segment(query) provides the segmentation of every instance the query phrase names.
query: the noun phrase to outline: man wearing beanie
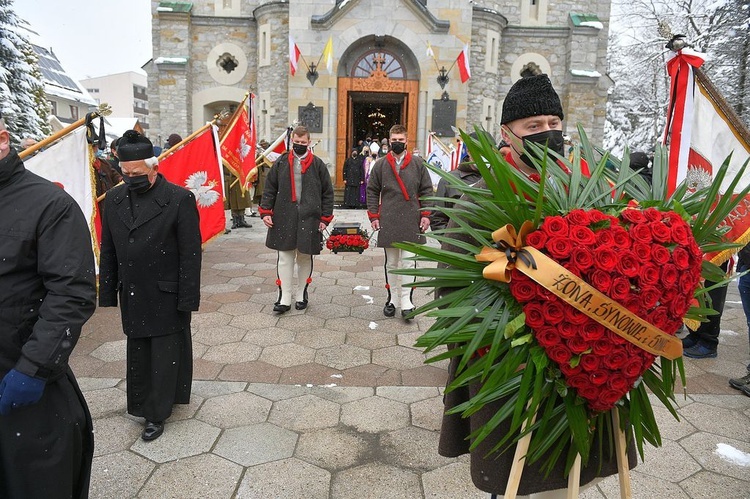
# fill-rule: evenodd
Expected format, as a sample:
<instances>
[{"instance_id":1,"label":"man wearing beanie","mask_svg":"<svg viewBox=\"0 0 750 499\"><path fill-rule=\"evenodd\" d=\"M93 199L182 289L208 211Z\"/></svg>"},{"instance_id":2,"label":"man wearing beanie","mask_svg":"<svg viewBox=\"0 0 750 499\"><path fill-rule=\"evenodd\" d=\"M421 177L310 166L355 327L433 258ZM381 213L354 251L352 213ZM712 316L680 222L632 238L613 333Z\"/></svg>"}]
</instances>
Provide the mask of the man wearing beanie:
<instances>
[{"instance_id":1,"label":"man wearing beanie","mask_svg":"<svg viewBox=\"0 0 750 499\"><path fill-rule=\"evenodd\" d=\"M515 82L506 96L502 107L501 132L503 141L511 147L505 159L518 169L532 178L538 180L538 173L529 157L525 147L530 141L564 156L564 143L562 122L564 115L560 99L546 73L522 78ZM581 166L587 170L583 174L589 174L586 165Z\"/></svg>"},{"instance_id":2,"label":"man wearing beanie","mask_svg":"<svg viewBox=\"0 0 750 499\"><path fill-rule=\"evenodd\" d=\"M190 191L169 182L158 171L158 160L154 157L152 144L147 138L131 129L120 139L117 149L125 183L108 191L102 224L99 305L103 307L117 306L119 297L123 329L127 339L127 409L130 414L145 419L145 427L142 433L143 440L154 440L162 434L165 420L171 415L173 404L189 404L192 379L191 311L198 311L200 296L201 244L198 212L194 196Z\"/></svg>"}]
</instances>

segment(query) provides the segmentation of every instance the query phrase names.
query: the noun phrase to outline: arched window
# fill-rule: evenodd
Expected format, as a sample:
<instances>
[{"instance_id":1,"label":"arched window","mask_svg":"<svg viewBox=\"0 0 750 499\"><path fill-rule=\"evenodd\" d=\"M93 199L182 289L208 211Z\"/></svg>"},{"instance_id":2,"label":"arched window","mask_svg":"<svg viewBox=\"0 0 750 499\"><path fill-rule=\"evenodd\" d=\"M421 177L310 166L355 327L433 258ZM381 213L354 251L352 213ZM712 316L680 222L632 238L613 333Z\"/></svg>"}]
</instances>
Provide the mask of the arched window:
<instances>
[{"instance_id":1,"label":"arched window","mask_svg":"<svg viewBox=\"0 0 750 499\"><path fill-rule=\"evenodd\" d=\"M383 72L387 78L396 79L406 79L406 72L403 63L396 55L381 49L376 49L363 54L357 61L351 73L351 77L358 78L367 78L377 72Z\"/></svg>"}]
</instances>

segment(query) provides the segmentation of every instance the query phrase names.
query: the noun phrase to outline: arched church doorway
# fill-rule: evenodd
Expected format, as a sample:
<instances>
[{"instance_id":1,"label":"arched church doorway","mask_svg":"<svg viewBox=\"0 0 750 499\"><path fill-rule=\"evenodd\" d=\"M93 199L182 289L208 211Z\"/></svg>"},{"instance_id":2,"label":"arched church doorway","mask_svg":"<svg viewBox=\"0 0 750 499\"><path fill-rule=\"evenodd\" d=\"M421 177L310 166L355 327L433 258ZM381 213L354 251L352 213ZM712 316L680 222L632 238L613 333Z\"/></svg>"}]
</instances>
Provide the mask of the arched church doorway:
<instances>
[{"instance_id":1,"label":"arched church doorway","mask_svg":"<svg viewBox=\"0 0 750 499\"><path fill-rule=\"evenodd\" d=\"M389 128L399 122L407 127L411 147L415 146L416 138L420 71L418 62L411 50L396 38L370 36L355 42L343 54L339 64L336 172L336 187L343 188L342 167L351 150L359 141L368 138L387 138Z\"/></svg>"}]
</instances>

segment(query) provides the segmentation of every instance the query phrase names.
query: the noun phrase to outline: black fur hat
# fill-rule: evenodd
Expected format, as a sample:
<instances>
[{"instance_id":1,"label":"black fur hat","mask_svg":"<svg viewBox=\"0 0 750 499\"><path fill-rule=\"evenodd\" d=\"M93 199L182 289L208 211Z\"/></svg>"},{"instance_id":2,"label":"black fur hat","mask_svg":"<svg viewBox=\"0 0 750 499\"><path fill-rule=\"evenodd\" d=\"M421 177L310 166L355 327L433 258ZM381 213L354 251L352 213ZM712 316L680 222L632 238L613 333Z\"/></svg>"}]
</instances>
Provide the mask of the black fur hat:
<instances>
[{"instance_id":1,"label":"black fur hat","mask_svg":"<svg viewBox=\"0 0 750 499\"><path fill-rule=\"evenodd\" d=\"M119 140L117 146L117 156L121 162L144 160L154 156L154 151L153 146L150 140L136 131L132 130L127 130Z\"/></svg>"},{"instance_id":2,"label":"black fur hat","mask_svg":"<svg viewBox=\"0 0 750 499\"><path fill-rule=\"evenodd\" d=\"M539 115L554 115L563 120L564 116L560 99L553 87L549 78L546 74L541 74L522 78L515 82L508 92L503 104L501 124L506 124L516 120Z\"/></svg>"}]
</instances>

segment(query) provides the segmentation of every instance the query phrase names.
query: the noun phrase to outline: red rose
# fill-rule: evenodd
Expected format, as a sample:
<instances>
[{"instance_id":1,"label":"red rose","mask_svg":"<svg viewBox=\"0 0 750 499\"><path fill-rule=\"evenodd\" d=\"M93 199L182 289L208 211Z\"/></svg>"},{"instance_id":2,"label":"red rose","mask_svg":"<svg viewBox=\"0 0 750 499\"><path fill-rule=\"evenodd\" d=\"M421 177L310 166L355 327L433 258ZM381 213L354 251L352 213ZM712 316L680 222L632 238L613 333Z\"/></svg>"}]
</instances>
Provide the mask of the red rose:
<instances>
[{"instance_id":1,"label":"red rose","mask_svg":"<svg viewBox=\"0 0 750 499\"><path fill-rule=\"evenodd\" d=\"M653 287L645 287L641 289L640 296L641 306L646 309L650 309L654 307L658 303L660 298L663 294L657 288Z\"/></svg>"},{"instance_id":2,"label":"red rose","mask_svg":"<svg viewBox=\"0 0 750 499\"><path fill-rule=\"evenodd\" d=\"M667 307L663 306L659 306L650 313L647 320L654 326L659 329L663 330L669 321L668 312Z\"/></svg>"},{"instance_id":3,"label":"red rose","mask_svg":"<svg viewBox=\"0 0 750 499\"><path fill-rule=\"evenodd\" d=\"M632 223L637 224L642 223L646 221L646 217L644 215L642 211L635 209L625 209L620 215L622 219Z\"/></svg>"},{"instance_id":4,"label":"red rose","mask_svg":"<svg viewBox=\"0 0 750 499\"><path fill-rule=\"evenodd\" d=\"M679 287L686 291L693 289L697 282L696 276L690 273L685 272L680 275L679 282Z\"/></svg>"},{"instance_id":5,"label":"red rose","mask_svg":"<svg viewBox=\"0 0 750 499\"><path fill-rule=\"evenodd\" d=\"M673 211L670 211L663 213L670 225L684 224L687 225L686 222L680 215Z\"/></svg>"},{"instance_id":6,"label":"red rose","mask_svg":"<svg viewBox=\"0 0 750 499\"><path fill-rule=\"evenodd\" d=\"M587 323L590 319L583 313L572 306L568 306L564 307L565 321L570 323L574 325L581 325Z\"/></svg>"},{"instance_id":7,"label":"red rose","mask_svg":"<svg viewBox=\"0 0 750 499\"><path fill-rule=\"evenodd\" d=\"M537 231L532 232L527 235L525 240L525 244L533 247L539 250L543 249L546 243L547 239L546 233L540 230L535 230Z\"/></svg>"},{"instance_id":8,"label":"red rose","mask_svg":"<svg viewBox=\"0 0 750 499\"><path fill-rule=\"evenodd\" d=\"M661 271L661 279L663 286L668 288L674 286L680 276L675 265L668 263L662 266Z\"/></svg>"},{"instance_id":9,"label":"red rose","mask_svg":"<svg viewBox=\"0 0 750 499\"><path fill-rule=\"evenodd\" d=\"M608 248L614 245L614 238L610 230L606 229L596 231L597 243L597 247L604 247Z\"/></svg>"},{"instance_id":10,"label":"red rose","mask_svg":"<svg viewBox=\"0 0 750 499\"><path fill-rule=\"evenodd\" d=\"M581 354L589 349L589 345L585 340L578 336L575 336L568 341L567 345L573 354Z\"/></svg>"},{"instance_id":11,"label":"red rose","mask_svg":"<svg viewBox=\"0 0 750 499\"><path fill-rule=\"evenodd\" d=\"M590 283L597 289L603 293L608 294L610 290L612 283L612 278L608 272L603 271L597 268L590 276Z\"/></svg>"},{"instance_id":12,"label":"red rose","mask_svg":"<svg viewBox=\"0 0 750 499\"><path fill-rule=\"evenodd\" d=\"M595 342L592 349L594 354L601 356L605 356L610 354L614 348L613 344L609 338L605 336L605 337Z\"/></svg>"},{"instance_id":13,"label":"red rose","mask_svg":"<svg viewBox=\"0 0 750 499\"><path fill-rule=\"evenodd\" d=\"M701 249L695 241L696 240L691 240L688 246L688 250L690 253L694 258L699 260L703 258L703 253Z\"/></svg>"},{"instance_id":14,"label":"red rose","mask_svg":"<svg viewBox=\"0 0 750 499\"><path fill-rule=\"evenodd\" d=\"M631 286L630 282L627 278L623 277L616 277L613 281L609 293L610 297L619 302L621 302L629 296L631 291Z\"/></svg>"},{"instance_id":15,"label":"red rose","mask_svg":"<svg viewBox=\"0 0 750 499\"><path fill-rule=\"evenodd\" d=\"M569 377L568 376L566 381L568 385L576 389L580 390L586 387L586 386L590 386L590 382L587 374L580 373Z\"/></svg>"},{"instance_id":16,"label":"red rose","mask_svg":"<svg viewBox=\"0 0 750 499\"><path fill-rule=\"evenodd\" d=\"M649 225L654 241L665 243L670 241L671 237L671 231L669 227L662 222L654 222Z\"/></svg>"},{"instance_id":17,"label":"red rose","mask_svg":"<svg viewBox=\"0 0 750 499\"><path fill-rule=\"evenodd\" d=\"M565 345L560 344L554 346L547 351L549 358L558 363L561 364L569 362L572 356L571 352Z\"/></svg>"},{"instance_id":18,"label":"red rose","mask_svg":"<svg viewBox=\"0 0 750 499\"><path fill-rule=\"evenodd\" d=\"M664 290L661 298L661 302L663 303L667 303L674 299L678 294L679 293L677 289L673 287L669 287Z\"/></svg>"},{"instance_id":19,"label":"red rose","mask_svg":"<svg viewBox=\"0 0 750 499\"><path fill-rule=\"evenodd\" d=\"M535 297L537 285L530 280L520 280L512 279L510 286L511 295L520 303L526 303Z\"/></svg>"},{"instance_id":20,"label":"red rose","mask_svg":"<svg viewBox=\"0 0 750 499\"><path fill-rule=\"evenodd\" d=\"M660 221L664 218L664 214L660 211L654 208L647 208L644 212L645 216L649 222L655 222Z\"/></svg>"},{"instance_id":21,"label":"red rose","mask_svg":"<svg viewBox=\"0 0 750 499\"><path fill-rule=\"evenodd\" d=\"M623 395L623 391L627 390L627 384L625 390L621 391L617 391L610 389L605 389L607 388L601 390L598 399L598 403L603 405L603 410L607 410L613 406Z\"/></svg>"},{"instance_id":22,"label":"red rose","mask_svg":"<svg viewBox=\"0 0 750 499\"><path fill-rule=\"evenodd\" d=\"M617 263L616 269L626 277L637 277L640 266L637 255L631 251L623 251L619 253L620 257Z\"/></svg>"},{"instance_id":23,"label":"red rose","mask_svg":"<svg viewBox=\"0 0 750 499\"><path fill-rule=\"evenodd\" d=\"M633 241L637 242L648 243L652 242L652 232L647 224L639 224L631 227L629 233Z\"/></svg>"},{"instance_id":24,"label":"red rose","mask_svg":"<svg viewBox=\"0 0 750 499\"><path fill-rule=\"evenodd\" d=\"M531 302L524 305L523 309L526 316L525 323L531 328L535 330L545 325L545 320L541 305L537 303Z\"/></svg>"},{"instance_id":25,"label":"red rose","mask_svg":"<svg viewBox=\"0 0 750 499\"><path fill-rule=\"evenodd\" d=\"M593 231L589 228L584 226L579 226L577 225L570 228L570 239L578 245L587 246L593 246L597 240L596 236Z\"/></svg>"},{"instance_id":26,"label":"red rose","mask_svg":"<svg viewBox=\"0 0 750 499\"><path fill-rule=\"evenodd\" d=\"M594 259L596 267L607 272L614 270L617 265L618 257L617 253L609 247L598 247L594 253Z\"/></svg>"},{"instance_id":27,"label":"red rose","mask_svg":"<svg viewBox=\"0 0 750 499\"><path fill-rule=\"evenodd\" d=\"M622 376L615 375L610 377L607 383L607 387L614 392L617 392L621 394L627 391L629 387L629 383L626 378Z\"/></svg>"},{"instance_id":28,"label":"red rose","mask_svg":"<svg viewBox=\"0 0 750 499\"><path fill-rule=\"evenodd\" d=\"M602 339L605 335L605 327L593 321L590 321L585 324L581 330L581 337L585 340L589 342L593 342Z\"/></svg>"},{"instance_id":29,"label":"red rose","mask_svg":"<svg viewBox=\"0 0 750 499\"><path fill-rule=\"evenodd\" d=\"M560 336L566 339L572 339L578 335L578 329L577 325L575 325L566 321L560 321L556 326Z\"/></svg>"},{"instance_id":30,"label":"red rose","mask_svg":"<svg viewBox=\"0 0 750 499\"><path fill-rule=\"evenodd\" d=\"M686 314L690 307L690 303L686 300L675 300L670 303L668 307L669 311L674 317L681 318ZM672 332L665 329L665 332Z\"/></svg>"},{"instance_id":31,"label":"red rose","mask_svg":"<svg viewBox=\"0 0 750 499\"><path fill-rule=\"evenodd\" d=\"M585 371L592 372L597 370L600 364L599 356L590 355L583 355L579 364Z\"/></svg>"},{"instance_id":32,"label":"red rose","mask_svg":"<svg viewBox=\"0 0 750 499\"><path fill-rule=\"evenodd\" d=\"M569 212L566 217L570 224L582 226L586 226L591 223L591 219L588 213L581 209L574 209Z\"/></svg>"},{"instance_id":33,"label":"red rose","mask_svg":"<svg viewBox=\"0 0 750 499\"><path fill-rule=\"evenodd\" d=\"M676 247L672 252L672 260L676 267L680 270L684 270L689 268L690 258L686 250L680 247Z\"/></svg>"},{"instance_id":34,"label":"red rose","mask_svg":"<svg viewBox=\"0 0 750 499\"><path fill-rule=\"evenodd\" d=\"M628 356L624 347L619 347L614 349L613 348L613 352L602 359L604 366L609 369L614 370L620 369L628 360Z\"/></svg>"},{"instance_id":35,"label":"red rose","mask_svg":"<svg viewBox=\"0 0 750 499\"><path fill-rule=\"evenodd\" d=\"M655 286L659 282L660 274L659 267L651 263L647 263L641 266L638 281L641 288L649 286Z\"/></svg>"},{"instance_id":36,"label":"red rose","mask_svg":"<svg viewBox=\"0 0 750 499\"><path fill-rule=\"evenodd\" d=\"M566 259L570 257L572 249L572 242L567 236L561 237L554 236L549 238L545 246L546 249L553 258L557 260Z\"/></svg>"},{"instance_id":37,"label":"red rose","mask_svg":"<svg viewBox=\"0 0 750 499\"><path fill-rule=\"evenodd\" d=\"M640 358L631 356L623 367L622 371L625 376L629 378L639 377L642 371L643 363Z\"/></svg>"},{"instance_id":38,"label":"red rose","mask_svg":"<svg viewBox=\"0 0 750 499\"><path fill-rule=\"evenodd\" d=\"M585 270L590 269L594 264L594 260L591 251L586 248L576 248L576 251L572 252L571 256L571 260L578 269Z\"/></svg>"},{"instance_id":39,"label":"red rose","mask_svg":"<svg viewBox=\"0 0 750 499\"><path fill-rule=\"evenodd\" d=\"M651 244L640 242L635 242L632 246L632 252L635 254L639 261L647 261L651 259Z\"/></svg>"},{"instance_id":40,"label":"red rose","mask_svg":"<svg viewBox=\"0 0 750 499\"><path fill-rule=\"evenodd\" d=\"M670 258L669 250L665 247L658 244L653 244L651 248L651 258L653 262L657 265L663 265L669 262Z\"/></svg>"},{"instance_id":41,"label":"red rose","mask_svg":"<svg viewBox=\"0 0 750 499\"><path fill-rule=\"evenodd\" d=\"M671 232L671 237L672 241L678 244L683 246L688 245L690 240L692 236L692 233L688 225L683 222L683 223L673 225L670 230Z\"/></svg>"},{"instance_id":42,"label":"red rose","mask_svg":"<svg viewBox=\"0 0 750 499\"><path fill-rule=\"evenodd\" d=\"M563 304L558 301L546 301L542 306L542 312L547 323L550 324L558 324L562 321L564 317L564 313Z\"/></svg>"},{"instance_id":43,"label":"red rose","mask_svg":"<svg viewBox=\"0 0 750 499\"><path fill-rule=\"evenodd\" d=\"M632 294L625 298L622 304L626 309L635 314L640 315L641 307L641 301L638 295Z\"/></svg>"},{"instance_id":44,"label":"red rose","mask_svg":"<svg viewBox=\"0 0 750 499\"><path fill-rule=\"evenodd\" d=\"M606 370L600 369L589 374L588 378L591 383L596 386L601 386L607 383L609 378L609 374Z\"/></svg>"},{"instance_id":45,"label":"red rose","mask_svg":"<svg viewBox=\"0 0 750 499\"><path fill-rule=\"evenodd\" d=\"M621 227L616 227L611 230L613 237L614 246L618 249L628 249L632 246L632 241L627 231Z\"/></svg>"},{"instance_id":46,"label":"red rose","mask_svg":"<svg viewBox=\"0 0 750 499\"><path fill-rule=\"evenodd\" d=\"M565 376L567 378L578 375L582 374L582 366L578 365L572 368L569 363L564 363L559 366L561 371Z\"/></svg>"},{"instance_id":47,"label":"red rose","mask_svg":"<svg viewBox=\"0 0 750 499\"><path fill-rule=\"evenodd\" d=\"M598 400L600 397L600 390L597 386L589 385L579 390L580 396L588 400Z\"/></svg>"},{"instance_id":48,"label":"red rose","mask_svg":"<svg viewBox=\"0 0 750 499\"><path fill-rule=\"evenodd\" d=\"M535 331L535 337L540 346L547 349L555 345L560 344L561 340L557 328L548 326L544 326Z\"/></svg>"},{"instance_id":49,"label":"red rose","mask_svg":"<svg viewBox=\"0 0 750 499\"><path fill-rule=\"evenodd\" d=\"M565 237L568 236L569 230L569 226L567 220L560 216L551 216L545 218L542 224L541 229L549 236Z\"/></svg>"}]
</instances>

